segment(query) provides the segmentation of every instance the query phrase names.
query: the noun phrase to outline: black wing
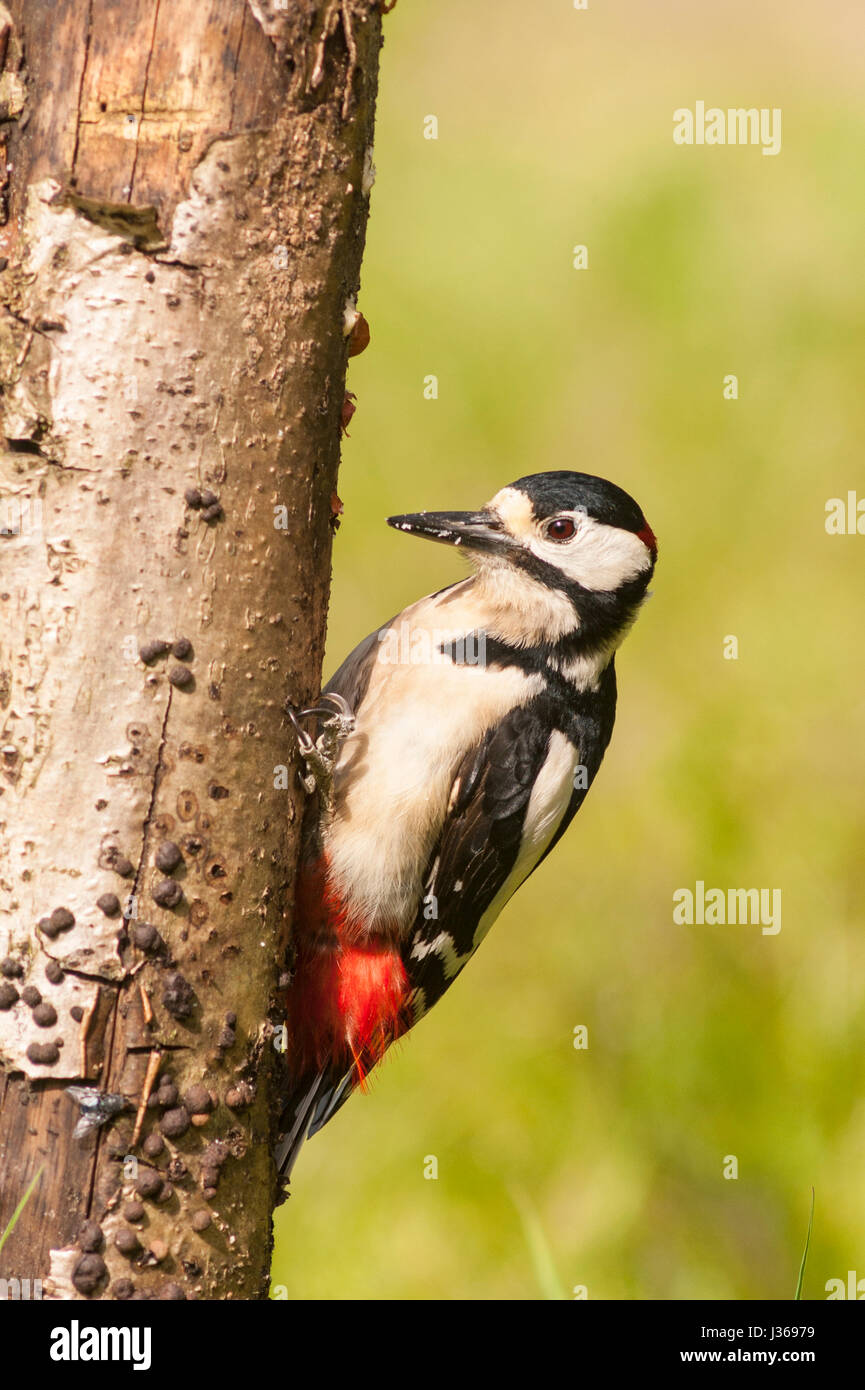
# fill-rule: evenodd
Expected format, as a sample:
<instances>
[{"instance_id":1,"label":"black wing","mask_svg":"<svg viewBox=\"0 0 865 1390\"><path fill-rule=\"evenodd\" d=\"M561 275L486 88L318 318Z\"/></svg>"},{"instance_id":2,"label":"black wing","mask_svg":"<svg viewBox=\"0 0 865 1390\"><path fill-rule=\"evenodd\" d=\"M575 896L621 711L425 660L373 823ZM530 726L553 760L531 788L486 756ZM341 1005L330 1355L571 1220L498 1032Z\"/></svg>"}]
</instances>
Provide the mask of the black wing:
<instances>
[{"instance_id":1,"label":"black wing","mask_svg":"<svg viewBox=\"0 0 865 1390\"><path fill-rule=\"evenodd\" d=\"M463 759L456 778L452 802L427 872L425 893L402 955L414 991L412 999L415 1019L429 1010L460 972L479 944L478 929L487 910L511 877L519 855L528 806L534 785L549 752L552 730L559 729L575 747L586 776L575 789L551 841L525 877L530 875L557 843L578 810L599 767L612 732L615 710L615 677L611 670L598 692L572 694L567 706L550 692L525 707L515 709ZM513 879L513 892L524 879Z\"/></svg>"},{"instance_id":2,"label":"black wing","mask_svg":"<svg viewBox=\"0 0 865 1390\"><path fill-rule=\"evenodd\" d=\"M514 710L463 759L456 778L450 807L426 874L424 894L402 956L413 988L412 1004L417 1019L439 999L476 949L478 927L485 913L510 877L518 858L526 812L535 782L549 751L551 728L534 705Z\"/></svg>"}]
</instances>

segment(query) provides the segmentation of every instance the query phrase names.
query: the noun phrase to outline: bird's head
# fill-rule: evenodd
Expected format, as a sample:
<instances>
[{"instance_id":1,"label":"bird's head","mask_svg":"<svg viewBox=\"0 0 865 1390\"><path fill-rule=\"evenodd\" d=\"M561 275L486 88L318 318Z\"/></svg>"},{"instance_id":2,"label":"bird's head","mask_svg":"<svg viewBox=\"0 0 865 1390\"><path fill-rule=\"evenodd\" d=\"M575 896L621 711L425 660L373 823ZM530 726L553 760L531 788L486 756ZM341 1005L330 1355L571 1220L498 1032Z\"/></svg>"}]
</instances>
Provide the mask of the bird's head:
<instances>
[{"instance_id":1,"label":"bird's head","mask_svg":"<svg viewBox=\"0 0 865 1390\"><path fill-rule=\"evenodd\" d=\"M515 612L525 614L527 641L534 640L529 630L542 629L548 639L556 640L579 633L586 645L603 644L615 638L627 627L645 595L657 557L657 542L638 504L623 489L599 477L571 471L556 471L525 476L504 488L479 512L424 512L388 518L388 524L400 530L461 548L478 570L484 589L496 591Z\"/></svg>"}]
</instances>

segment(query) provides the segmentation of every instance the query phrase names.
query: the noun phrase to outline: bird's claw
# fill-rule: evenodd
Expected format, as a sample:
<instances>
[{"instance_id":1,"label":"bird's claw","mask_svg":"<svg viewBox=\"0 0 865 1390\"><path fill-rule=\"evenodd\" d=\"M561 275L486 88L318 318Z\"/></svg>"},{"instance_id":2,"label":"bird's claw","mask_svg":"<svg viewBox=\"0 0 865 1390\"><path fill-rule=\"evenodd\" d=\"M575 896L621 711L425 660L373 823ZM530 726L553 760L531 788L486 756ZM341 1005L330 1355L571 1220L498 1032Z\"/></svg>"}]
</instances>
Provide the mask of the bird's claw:
<instances>
[{"instance_id":1,"label":"bird's claw","mask_svg":"<svg viewBox=\"0 0 865 1390\"><path fill-rule=\"evenodd\" d=\"M284 709L294 728L300 755L308 770L299 776L306 793L312 795L317 789L325 809L330 811L333 801L333 775L336 751L340 743L351 734L355 726L355 717L346 700L334 691L320 696L320 703L312 707L298 710L287 702ZM322 730L315 741L301 726L301 720L314 716L322 721Z\"/></svg>"}]
</instances>

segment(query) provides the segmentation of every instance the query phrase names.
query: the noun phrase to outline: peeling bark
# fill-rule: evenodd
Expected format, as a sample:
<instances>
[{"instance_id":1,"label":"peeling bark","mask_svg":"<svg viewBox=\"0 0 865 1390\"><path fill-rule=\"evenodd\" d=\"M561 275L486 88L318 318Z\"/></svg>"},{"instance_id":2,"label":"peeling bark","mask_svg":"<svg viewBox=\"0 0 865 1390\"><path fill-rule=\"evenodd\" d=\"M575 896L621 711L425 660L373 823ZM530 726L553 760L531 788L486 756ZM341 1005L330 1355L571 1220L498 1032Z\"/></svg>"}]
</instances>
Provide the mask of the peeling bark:
<instances>
[{"instance_id":1,"label":"peeling bark","mask_svg":"<svg viewBox=\"0 0 865 1390\"><path fill-rule=\"evenodd\" d=\"M270 1138L283 1064L274 1046L301 802L273 771L293 758L281 703L317 694L323 643L346 357L367 215L380 18L370 0L182 0L18 0L0 9L0 132L12 167L0 244L0 377L5 448L0 458L0 959L0 1216L0 1231L40 1165L43 1175L0 1259L0 1276L42 1279L46 1296L262 1297L266 1289L275 1183ZM122 1116L74 1140L78 1108L64 1088L73 1081L126 1099Z\"/></svg>"}]
</instances>

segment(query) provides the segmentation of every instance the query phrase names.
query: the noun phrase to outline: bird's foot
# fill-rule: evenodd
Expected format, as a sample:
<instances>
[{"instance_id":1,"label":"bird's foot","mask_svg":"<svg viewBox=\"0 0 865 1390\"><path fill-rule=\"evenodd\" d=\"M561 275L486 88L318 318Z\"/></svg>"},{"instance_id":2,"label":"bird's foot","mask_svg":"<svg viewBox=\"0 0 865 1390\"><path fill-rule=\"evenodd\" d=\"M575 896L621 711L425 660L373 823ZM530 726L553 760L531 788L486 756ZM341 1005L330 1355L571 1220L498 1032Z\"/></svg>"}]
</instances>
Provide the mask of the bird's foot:
<instances>
[{"instance_id":1,"label":"bird's foot","mask_svg":"<svg viewBox=\"0 0 865 1390\"><path fill-rule=\"evenodd\" d=\"M300 755L306 767L306 773L301 773L301 782L308 795L318 791L323 806L328 812L333 807L333 778L336 755L340 743L351 734L355 726L355 717L350 707L343 697L335 693L327 693L320 697L319 705L299 710L286 702L285 710L294 727ZM323 725L318 738L314 740L301 726L300 720L316 715Z\"/></svg>"}]
</instances>

